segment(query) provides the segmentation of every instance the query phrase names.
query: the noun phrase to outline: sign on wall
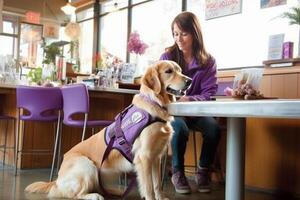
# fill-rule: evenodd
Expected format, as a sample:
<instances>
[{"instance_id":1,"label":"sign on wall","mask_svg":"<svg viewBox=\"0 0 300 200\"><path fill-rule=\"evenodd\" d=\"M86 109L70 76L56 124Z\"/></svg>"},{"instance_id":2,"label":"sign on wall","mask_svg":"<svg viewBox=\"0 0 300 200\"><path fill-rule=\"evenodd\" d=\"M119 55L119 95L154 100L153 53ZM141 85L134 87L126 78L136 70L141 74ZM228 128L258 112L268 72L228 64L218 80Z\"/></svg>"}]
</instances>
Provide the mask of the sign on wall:
<instances>
[{"instance_id":1,"label":"sign on wall","mask_svg":"<svg viewBox=\"0 0 300 200\"><path fill-rule=\"evenodd\" d=\"M60 28L58 24L48 23L44 23L43 33L43 37L47 38L58 39L59 37L59 28Z\"/></svg>"},{"instance_id":2,"label":"sign on wall","mask_svg":"<svg viewBox=\"0 0 300 200\"><path fill-rule=\"evenodd\" d=\"M241 11L242 4L242 0L206 0L205 3L205 14L206 20L224 16L240 13Z\"/></svg>"},{"instance_id":3,"label":"sign on wall","mask_svg":"<svg viewBox=\"0 0 300 200\"><path fill-rule=\"evenodd\" d=\"M287 0L261 0L260 2L261 8L267 8L281 5L285 5L287 2Z\"/></svg>"},{"instance_id":4,"label":"sign on wall","mask_svg":"<svg viewBox=\"0 0 300 200\"><path fill-rule=\"evenodd\" d=\"M41 23L40 22L40 13L31 11L27 11L26 14L26 21L30 23L37 24Z\"/></svg>"},{"instance_id":5,"label":"sign on wall","mask_svg":"<svg viewBox=\"0 0 300 200\"><path fill-rule=\"evenodd\" d=\"M0 33L4 32L3 31L3 25L2 16L3 4L3 0L0 0Z\"/></svg>"}]
</instances>

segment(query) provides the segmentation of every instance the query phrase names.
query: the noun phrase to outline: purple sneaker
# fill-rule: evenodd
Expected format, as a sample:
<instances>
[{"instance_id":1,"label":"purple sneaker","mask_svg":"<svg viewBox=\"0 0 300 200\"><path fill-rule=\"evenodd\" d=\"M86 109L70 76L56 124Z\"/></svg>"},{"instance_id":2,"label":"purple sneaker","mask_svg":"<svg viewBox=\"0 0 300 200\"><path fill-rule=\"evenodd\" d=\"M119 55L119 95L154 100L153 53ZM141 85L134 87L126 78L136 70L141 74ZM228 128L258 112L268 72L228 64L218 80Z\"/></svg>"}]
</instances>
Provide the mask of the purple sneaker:
<instances>
[{"instance_id":1,"label":"purple sneaker","mask_svg":"<svg viewBox=\"0 0 300 200\"><path fill-rule=\"evenodd\" d=\"M209 170L204 168L200 169L201 168L198 168L196 176L196 182L198 186L198 191L201 193L207 193L211 191L210 181L209 176Z\"/></svg>"},{"instance_id":2,"label":"purple sneaker","mask_svg":"<svg viewBox=\"0 0 300 200\"><path fill-rule=\"evenodd\" d=\"M180 171L176 171L178 172L173 173L171 180L175 188L175 191L178 193L182 194L186 194L191 193L191 189L187 180L185 176L184 172Z\"/></svg>"}]
</instances>

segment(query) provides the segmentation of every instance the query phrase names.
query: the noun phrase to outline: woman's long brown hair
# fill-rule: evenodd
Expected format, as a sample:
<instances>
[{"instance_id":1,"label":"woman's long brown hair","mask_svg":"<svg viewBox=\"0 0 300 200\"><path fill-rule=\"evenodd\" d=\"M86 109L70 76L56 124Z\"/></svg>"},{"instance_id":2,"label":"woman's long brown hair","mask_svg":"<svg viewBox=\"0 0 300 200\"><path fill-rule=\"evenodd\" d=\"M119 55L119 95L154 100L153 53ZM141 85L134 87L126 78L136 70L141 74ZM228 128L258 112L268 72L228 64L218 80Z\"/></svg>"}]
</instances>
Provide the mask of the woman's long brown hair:
<instances>
[{"instance_id":1,"label":"woman's long brown hair","mask_svg":"<svg viewBox=\"0 0 300 200\"><path fill-rule=\"evenodd\" d=\"M193 48L192 46L193 55L199 64L204 65L206 64L210 56L207 52L204 45L202 33L201 29L200 24L197 18L193 13L189 12L183 12L176 16L171 25L172 33L174 38L174 33L173 31L175 23L182 31L192 34L193 42ZM182 68L186 68L186 63L185 63L182 51L181 51L176 43L172 45L165 50L171 54L171 59L179 64Z\"/></svg>"}]
</instances>

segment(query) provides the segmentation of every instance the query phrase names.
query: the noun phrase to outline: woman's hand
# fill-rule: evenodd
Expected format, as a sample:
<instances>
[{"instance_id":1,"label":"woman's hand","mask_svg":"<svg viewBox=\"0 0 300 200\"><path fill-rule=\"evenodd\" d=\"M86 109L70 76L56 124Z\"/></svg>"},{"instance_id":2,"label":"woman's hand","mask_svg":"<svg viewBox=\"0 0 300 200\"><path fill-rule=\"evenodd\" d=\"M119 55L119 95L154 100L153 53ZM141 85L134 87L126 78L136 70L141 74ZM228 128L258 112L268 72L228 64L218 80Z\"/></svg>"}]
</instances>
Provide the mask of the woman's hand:
<instances>
[{"instance_id":1,"label":"woman's hand","mask_svg":"<svg viewBox=\"0 0 300 200\"><path fill-rule=\"evenodd\" d=\"M185 102L189 101L189 98L187 96L183 96L181 97L176 101L181 102Z\"/></svg>"}]
</instances>

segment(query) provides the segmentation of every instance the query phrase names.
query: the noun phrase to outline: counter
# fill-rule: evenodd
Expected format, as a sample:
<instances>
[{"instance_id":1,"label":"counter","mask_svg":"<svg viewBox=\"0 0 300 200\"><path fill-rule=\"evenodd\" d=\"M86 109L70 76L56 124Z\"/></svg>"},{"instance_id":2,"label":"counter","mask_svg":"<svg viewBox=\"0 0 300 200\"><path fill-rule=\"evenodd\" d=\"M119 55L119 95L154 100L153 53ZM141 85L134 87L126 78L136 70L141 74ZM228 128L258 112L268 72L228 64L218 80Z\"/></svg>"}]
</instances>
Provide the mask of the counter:
<instances>
[{"instance_id":1,"label":"counter","mask_svg":"<svg viewBox=\"0 0 300 200\"><path fill-rule=\"evenodd\" d=\"M52 158L52 154L51 154L54 143L54 127L52 123L34 122L25 122L25 134L26 134L23 146L23 150L41 149L50 153L46 155L22 155L20 160L19 167L23 168L42 168L51 166ZM90 104L90 108L89 119L103 119L112 120L121 111L131 103L133 96L139 92L138 90L126 89L100 88L89 88ZM0 84L0 113L6 114L12 116L17 116L16 103L16 89L17 85ZM62 151L63 153L67 151L81 140L81 136L82 130L78 128L74 128L63 126L62 133ZM14 137L13 124L10 122L8 129L8 146L13 146L14 142ZM6 160L9 165L13 165L13 151L9 148ZM4 130L4 123L0 123L0 130ZM87 138L91 133L91 129L87 129ZM0 154L0 159L2 159L3 154Z\"/></svg>"}]
</instances>

